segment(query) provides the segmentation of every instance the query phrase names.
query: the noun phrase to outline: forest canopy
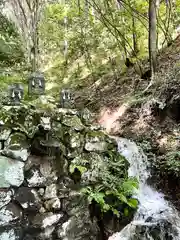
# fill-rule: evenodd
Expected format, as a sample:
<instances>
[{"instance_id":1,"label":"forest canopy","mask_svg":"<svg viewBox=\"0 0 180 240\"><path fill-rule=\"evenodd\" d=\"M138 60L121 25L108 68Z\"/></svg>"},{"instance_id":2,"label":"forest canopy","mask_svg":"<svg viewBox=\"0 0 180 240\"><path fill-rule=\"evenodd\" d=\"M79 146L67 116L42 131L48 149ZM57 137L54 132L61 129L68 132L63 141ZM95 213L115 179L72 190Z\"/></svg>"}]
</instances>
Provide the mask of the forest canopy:
<instances>
[{"instance_id":1,"label":"forest canopy","mask_svg":"<svg viewBox=\"0 0 180 240\"><path fill-rule=\"evenodd\" d=\"M81 81L91 75L94 80L108 72L117 69L118 73L124 71L126 58L130 58L131 62L137 62L149 55L150 61L150 66L155 72L155 61L156 55L161 48L172 43L172 40L176 37L179 30L180 18L180 0L151 0L147 1L141 0L73 0L69 1L25 0L21 1L17 0L0 1L3 10L0 17L1 21L0 32L0 55L1 65L13 67L20 63L22 72L26 70L33 71L39 69L47 75L49 80L60 83L68 83L77 85Z\"/></svg>"}]
</instances>

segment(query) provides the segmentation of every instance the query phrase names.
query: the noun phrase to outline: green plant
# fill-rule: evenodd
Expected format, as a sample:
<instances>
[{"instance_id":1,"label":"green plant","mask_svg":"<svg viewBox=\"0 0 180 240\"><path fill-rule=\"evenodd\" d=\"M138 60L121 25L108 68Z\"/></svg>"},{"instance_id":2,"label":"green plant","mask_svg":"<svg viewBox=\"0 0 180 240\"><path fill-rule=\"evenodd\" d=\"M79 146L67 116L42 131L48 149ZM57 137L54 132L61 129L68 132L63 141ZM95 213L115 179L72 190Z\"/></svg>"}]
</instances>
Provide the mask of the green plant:
<instances>
[{"instance_id":1,"label":"green plant","mask_svg":"<svg viewBox=\"0 0 180 240\"><path fill-rule=\"evenodd\" d=\"M109 187L101 185L92 186L88 186L84 188L81 189L81 191L87 198L89 202L89 204L94 200L95 202L99 204L102 212L106 212L110 210L116 215L120 218L120 213L118 210L121 205L122 208L121 215L127 216L129 212L128 207L133 208L131 209L136 209L138 205L138 200L128 196L133 195L134 188L137 188L138 185L136 179L126 179L122 184L122 186L115 185L114 184L113 189L111 185Z\"/></svg>"},{"instance_id":2,"label":"green plant","mask_svg":"<svg viewBox=\"0 0 180 240\"><path fill-rule=\"evenodd\" d=\"M180 174L180 151L172 151L174 152L169 152L166 156L166 158L164 164L163 164L165 169L170 173L172 173L177 176L179 176Z\"/></svg>"},{"instance_id":3,"label":"green plant","mask_svg":"<svg viewBox=\"0 0 180 240\"><path fill-rule=\"evenodd\" d=\"M71 164L69 168L70 173L73 173L76 168L81 172L81 174L87 170L87 168L83 166L79 166L75 164Z\"/></svg>"},{"instance_id":4,"label":"green plant","mask_svg":"<svg viewBox=\"0 0 180 240\"><path fill-rule=\"evenodd\" d=\"M107 167L102 168L98 174L98 179L97 183L90 185L90 184L82 188L81 191L87 198L90 205L93 200L100 206L102 213L106 212L110 210L119 217L123 215L124 216L128 216L130 208L135 210L138 205L138 200L131 197L137 190L138 186L138 182L136 178L129 178L127 172L128 166L125 167L126 160L120 155L112 151L111 154L106 155L105 161ZM121 208L121 211L118 210Z\"/></svg>"}]
</instances>

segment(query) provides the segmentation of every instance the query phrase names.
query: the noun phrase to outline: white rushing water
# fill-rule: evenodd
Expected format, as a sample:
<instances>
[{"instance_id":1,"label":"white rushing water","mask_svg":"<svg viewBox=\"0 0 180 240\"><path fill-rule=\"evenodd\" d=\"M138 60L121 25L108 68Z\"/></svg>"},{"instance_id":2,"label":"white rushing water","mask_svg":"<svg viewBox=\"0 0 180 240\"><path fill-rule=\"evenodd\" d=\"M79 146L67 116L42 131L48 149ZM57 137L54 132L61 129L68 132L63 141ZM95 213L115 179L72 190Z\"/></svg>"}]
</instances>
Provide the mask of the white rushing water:
<instances>
[{"instance_id":1,"label":"white rushing water","mask_svg":"<svg viewBox=\"0 0 180 240\"><path fill-rule=\"evenodd\" d=\"M108 239L111 240L180 240L180 218L179 214L164 198L163 194L160 193L147 184L147 180L150 176L149 167L148 161L146 156L143 152L141 148L134 143L127 139L123 138L116 138L118 145L118 151L130 162L130 167L128 173L132 177L136 176L139 181L139 189L137 193L135 193L136 197L139 201L139 206L137 211L132 222L125 227L121 232L115 234Z\"/></svg>"}]
</instances>

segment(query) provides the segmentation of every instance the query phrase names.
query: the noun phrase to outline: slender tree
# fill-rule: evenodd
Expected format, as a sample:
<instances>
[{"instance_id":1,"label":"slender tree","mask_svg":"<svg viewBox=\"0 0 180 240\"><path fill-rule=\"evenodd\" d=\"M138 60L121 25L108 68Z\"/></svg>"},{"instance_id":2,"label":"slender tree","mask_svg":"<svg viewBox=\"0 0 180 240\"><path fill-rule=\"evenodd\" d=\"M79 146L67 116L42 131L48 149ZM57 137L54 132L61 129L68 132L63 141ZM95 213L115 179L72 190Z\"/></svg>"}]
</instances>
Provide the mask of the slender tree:
<instances>
[{"instance_id":1,"label":"slender tree","mask_svg":"<svg viewBox=\"0 0 180 240\"><path fill-rule=\"evenodd\" d=\"M132 23L132 30L133 46L133 51L134 55L136 55L138 51L137 35L136 26L136 20L133 8L134 7L131 7L135 5L135 1L133 0L129 0L129 6L130 6L132 10L131 9Z\"/></svg>"},{"instance_id":2,"label":"slender tree","mask_svg":"<svg viewBox=\"0 0 180 240\"><path fill-rule=\"evenodd\" d=\"M149 0L149 35L149 45L148 43L149 48L149 52L150 70L151 80L149 84L145 90L143 91L147 91L149 88L154 82L154 75L156 71L156 53L157 49L156 42L157 33L156 28L156 0Z\"/></svg>"},{"instance_id":3,"label":"slender tree","mask_svg":"<svg viewBox=\"0 0 180 240\"><path fill-rule=\"evenodd\" d=\"M7 10L6 13L10 19L14 22L16 26L19 31L23 44L23 49L25 53L27 62L30 64L32 71L35 71L38 67L38 54L39 50L38 27L42 11L47 1L45 0L7 0L5 6Z\"/></svg>"},{"instance_id":4,"label":"slender tree","mask_svg":"<svg viewBox=\"0 0 180 240\"><path fill-rule=\"evenodd\" d=\"M157 37L156 28L156 0L149 0L149 53L150 65L151 75L153 79L154 74L156 70L156 35Z\"/></svg>"}]
</instances>

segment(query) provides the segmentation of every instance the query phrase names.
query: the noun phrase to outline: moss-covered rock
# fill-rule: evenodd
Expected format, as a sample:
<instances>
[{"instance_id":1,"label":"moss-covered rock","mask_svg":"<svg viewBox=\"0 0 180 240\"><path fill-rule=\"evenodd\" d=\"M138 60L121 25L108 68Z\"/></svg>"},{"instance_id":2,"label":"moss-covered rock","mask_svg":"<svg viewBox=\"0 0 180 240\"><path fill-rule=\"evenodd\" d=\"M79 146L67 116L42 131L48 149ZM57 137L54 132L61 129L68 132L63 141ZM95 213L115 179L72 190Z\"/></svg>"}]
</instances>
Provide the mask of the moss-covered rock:
<instances>
[{"instance_id":1,"label":"moss-covered rock","mask_svg":"<svg viewBox=\"0 0 180 240\"><path fill-rule=\"evenodd\" d=\"M86 150L90 152L94 151L97 152L105 152L109 150L115 148L114 141L107 137L107 135L102 131L94 131L96 130L87 132L85 139L86 139L85 147L85 151Z\"/></svg>"},{"instance_id":2,"label":"moss-covered rock","mask_svg":"<svg viewBox=\"0 0 180 240\"><path fill-rule=\"evenodd\" d=\"M136 180L128 180L128 169L129 165L126 159L121 156L117 151L117 143L104 132L99 125L92 125L93 119L91 113L86 109L83 111L78 111L73 109L41 108L41 106L34 107L29 104L28 106L7 107L0 110L0 140L1 146L0 167L0 187L5 188L12 186L20 186L23 182L23 187L28 188L35 188L34 197L37 204L32 203L39 212L32 223L37 224L33 228L40 228L42 231L42 222L38 222L40 218L41 220L52 218L56 216L49 211L62 210L68 216L68 220L70 224L67 231L63 232L63 223L58 229L57 235L64 239L94 239L97 235L99 229L96 222L92 223L90 215L93 214L88 208L95 202L98 206L102 215L109 211L119 217L122 215L126 216L129 208L136 209L135 202L132 207L132 201L129 200L129 195L136 184ZM31 211L30 207L27 202L20 205L27 211ZM127 183L133 187L127 191L125 187ZM52 186L57 186L56 194L54 195ZM48 190L52 190L52 194L47 194ZM55 227L53 226L50 234L54 231ZM87 229L83 228L85 223ZM121 209L121 214L119 211L119 206ZM62 220L66 225L66 220ZM109 202L109 199L114 201ZM98 216L96 217L99 222Z\"/></svg>"},{"instance_id":3,"label":"moss-covered rock","mask_svg":"<svg viewBox=\"0 0 180 240\"><path fill-rule=\"evenodd\" d=\"M92 125L94 121L94 114L93 116L92 112L90 112L88 108L85 108L81 111L80 116L80 117L82 121L85 125Z\"/></svg>"},{"instance_id":4,"label":"moss-covered rock","mask_svg":"<svg viewBox=\"0 0 180 240\"><path fill-rule=\"evenodd\" d=\"M8 128L1 127L0 130L0 141L6 141L10 135L11 134L11 130L12 129Z\"/></svg>"},{"instance_id":5,"label":"moss-covered rock","mask_svg":"<svg viewBox=\"0 0 180 240\"><path fill-rule=\"evenodd\" d=\"M81 121L78 117L79 116L71 116L67 115L63 117L62 123L66 126L70 127L72 130L81 131L86 127L83 125Z\"/></svg>"},{"instance_id":6,"label":"moss-covered rock","mask_svg":"<svg viewBox=\"0 0 180 240\"><path fill-rule=\"evenodd\" d=\"M70 137L70 142L69 144L70 148L75 149L73 148L78 148L83 147L84 143L84 137L81 133L74 131L69 131Z\"/></svg>"}]
</instances>

